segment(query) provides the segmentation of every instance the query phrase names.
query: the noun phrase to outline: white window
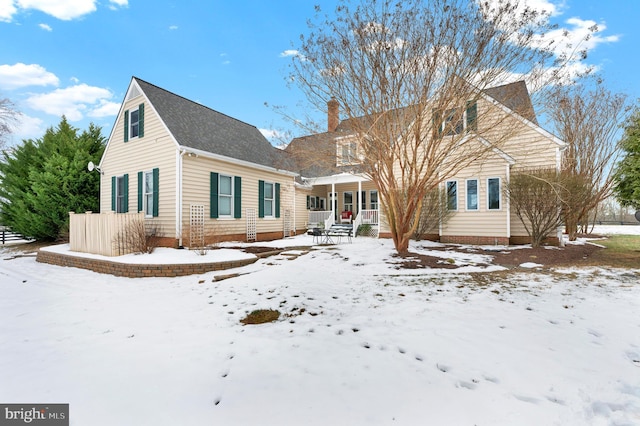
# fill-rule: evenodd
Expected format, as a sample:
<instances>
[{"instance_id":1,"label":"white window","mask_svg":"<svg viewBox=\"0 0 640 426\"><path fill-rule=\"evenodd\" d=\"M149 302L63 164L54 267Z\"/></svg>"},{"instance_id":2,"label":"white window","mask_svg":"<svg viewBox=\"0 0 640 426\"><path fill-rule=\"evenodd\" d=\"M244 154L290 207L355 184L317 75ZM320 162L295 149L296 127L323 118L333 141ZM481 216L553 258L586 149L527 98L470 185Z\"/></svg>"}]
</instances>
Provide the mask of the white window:
<instances>
[{"instance_id":1,"label":"white window","mask_svg":"<svg viewBox=\"0 0 640 426\"><path fill-rule=\"evenodd\" d=\"M465 107L454 108L447 110L444 114L436 112L434 114L434 125L437 129L438 135L444 135L448 136L461 134L465 131L473 130L477 130L477 104L474 100L466 103Z\"/></svg>"},{"instance_id":2,"label":"white window","mask_svg":"<svg viewBox=\"0 0 640 426\"><path fill-rule=\"evenodd\" d=\"M125 197L127 196L126 183L126 178L127 177L123 176L116 177L116 181L115 202L116 200L115 211L118 213L127 213L126 202Z\"/></svg>"},{"instance_id":3,"label":"white window","mask_svg":"<svg viewBox=\"0 0 640 426\"><path fill-rule=\"evenodd\" d=\"M457 196L458 198L457 187L457 181L446 181L447 199L447 206L448 210L452 210L454 211L458 209L458 201Z\"/></svg>"},{"instance_id":4,"label":"white window","mask_svg":"<svg viewBox=\"0 0 640 426\"><path fill-rule=\"evenodd\" d=\"M350 191L343 193L343 201L344 211L349 211L353 212L353 193Z\"/></svg>"},{"instance_id":5,"label":"white window","mask_svg":"<svg viewBox=\"0 0 640 426\"><path fill-rule=\"evenodd\" d=\"M143 199L145 216L149 217L153 217L153 195L154 191L153 182L153 171L144 172L143 185Z\"/></svg>"},{"instance_id":6,"label":"white window","mask_svg":"<svg viewBox=\"0 0 640 426\"><path fill-rule=\"evenodd\" d=\"M478 179L466 179L466 210L478 210Z\"/></svg>"},{"instance_id":7,"label":"white window","mask_svg":"<svg viewBox=\"0 0 640 426\"><path fill-rule=\"evenodd\" d=\"M231 217L233 213L233 179L231 176L219 175L218 202L218 211L219 217Z\"/></svg>"},{"instance_id":8,"label":"white window","mask_svg":"<svg viewBox=\"0 0 640 426\"><path fill-rule=\"evenodd\" d=\"M131 110L129 116L129 137L130 139L135 138L139 136L139 125L140 113L139 109L134 109L136 110Z\"/></svg>"},{"instance_id":9,"label":"white window","mask_svg":"<svg viewBox=\"0 0 640 426\"><path fill-rule=\"evenodd\" d=\"M500 178L488 178L487 181L487 206L488 210L500 210L501 206L501 199Z\"/></svg>"},{"instance_id":10,"label":"white window","mask_svg":"<svg viewBox=\"0 0 640 426\"><path fill-rule=\"evenodd\" d=\"M264 217L274 217L274 184L266 182L264 184Z\"/></svg>"},{"instance_id":11,"label":"white window","mask_svg":"<svg viewBox=\"0 0 640 426\"><path fill-rule=\"evenodd\" d=\"M340 143L340 165L348 165L360 162L359 161L357 155L357 146L358 148L357 142L344 142Z\"/></svg>"},{"instance_id":12,"label":"white window","mask_svg":"<svg viewBox=\"0 0 640 426\"><path fill-rule=\"evenodd\" d=\"M370 209L374 210L378 210L378 191L376 190L370 190Z\"/></svg>"}]
</instances>

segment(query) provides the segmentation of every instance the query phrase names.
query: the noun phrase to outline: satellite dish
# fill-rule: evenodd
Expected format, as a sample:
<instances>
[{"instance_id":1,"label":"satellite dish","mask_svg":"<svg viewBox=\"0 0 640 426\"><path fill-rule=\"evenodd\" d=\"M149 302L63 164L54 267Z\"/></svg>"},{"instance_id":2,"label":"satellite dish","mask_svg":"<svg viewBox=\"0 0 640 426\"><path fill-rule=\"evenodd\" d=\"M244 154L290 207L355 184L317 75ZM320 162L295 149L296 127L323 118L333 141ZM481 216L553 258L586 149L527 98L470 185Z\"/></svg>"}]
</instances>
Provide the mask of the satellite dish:
<instances>
[{"instance_id":1,"label":"satellite dish","mask_svg":"<svg viewBox=\"0 0 640 426\"><path fill-rule=\"evenodd\" d=\"M95 164L91 161L89 162L87 167L90 172L94 170L95 168Z\"/></svg>"},{"instance_id":2,"label":"satellite dish","mask_svg":"<svg viewBox=\"0 0 640 426\"><path fill-rule=\"evenodd\" d=\"M640 210L637 210L635 213L635 217L638 222L640 222Z\"/></svg>"}]
</instances>

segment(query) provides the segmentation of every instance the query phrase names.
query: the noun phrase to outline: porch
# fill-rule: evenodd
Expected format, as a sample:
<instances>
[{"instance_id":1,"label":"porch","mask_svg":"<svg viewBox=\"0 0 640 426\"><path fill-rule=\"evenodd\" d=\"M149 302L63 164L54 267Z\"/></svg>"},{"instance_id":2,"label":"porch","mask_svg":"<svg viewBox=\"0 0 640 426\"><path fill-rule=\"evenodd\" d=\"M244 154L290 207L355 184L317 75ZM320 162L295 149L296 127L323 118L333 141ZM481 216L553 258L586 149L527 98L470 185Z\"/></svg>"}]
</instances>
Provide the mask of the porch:
<instances>
[{"instance_id":1,"label":"porch","mask_svg":"<svg viewBox=\"0 0 640 426\"><path fill-rule=\"evenodd\" d=\"M308 211L307 231L316 228L329 229L336 224L351 224L354 237L363 236L377 237L379 233L379 210L362 210L358 211L355 217L348 221L343 222L340 218L336 221L334 211L329 210L327 211Z\"/></svg>"},{"instance_id":2,"label":"porch","mask_svg":"<svg viewBox=\"0 0 640 426\"><path fill-rule=\"evenodd\" d=\"M348 173L341 173L336 175L305 179L305 183L313 187L313 194L308 198L307 206L308 212L307 229L318 228L329 229L335 224L350 224L353 230L353 235L378 237L380 228L380 219L378 193L377 189L365 175Z\"/></svg>"}]
</instances>

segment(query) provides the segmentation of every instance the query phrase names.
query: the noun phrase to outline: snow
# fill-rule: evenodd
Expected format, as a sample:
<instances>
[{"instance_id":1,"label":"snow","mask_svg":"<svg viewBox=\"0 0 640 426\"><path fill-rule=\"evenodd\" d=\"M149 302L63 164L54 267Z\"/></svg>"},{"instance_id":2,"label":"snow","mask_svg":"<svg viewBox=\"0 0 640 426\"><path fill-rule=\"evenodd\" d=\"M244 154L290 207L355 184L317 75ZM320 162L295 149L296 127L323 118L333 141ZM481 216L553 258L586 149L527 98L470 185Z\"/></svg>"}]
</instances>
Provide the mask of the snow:
<instances>
[{"instance_id":1,"label":"snow","mask_svg":"<svg viewBox=\"0 0 640 426\"><path fill-rule=\"evenodd\" d=\"M453 260L459 269L413 270L398 268L391 241L361 238L334 246L312 246L311 236L300 236L267 244L288 250L238 269L174 278L126 278L37 263L32 256L17 257L0 249L0 402L48 402L70 403L70 425L252 425L257 424L292 425L432 425L640 425L640 270L598 268L488 272L502 269L490 264L492 252L460 253L429 242L412 243L411 251ZM235 242L201 256L187 250L161 251L152 255L128 256L147 264L156 255L173 261L246 257ZM276 323L243 326L239 321L253 309L276 309L283 313ZM232 273L240 275L214 283L214 276ZM56 246L52 250L68 251L68 247Z\"/></svg>"}]
</instances>

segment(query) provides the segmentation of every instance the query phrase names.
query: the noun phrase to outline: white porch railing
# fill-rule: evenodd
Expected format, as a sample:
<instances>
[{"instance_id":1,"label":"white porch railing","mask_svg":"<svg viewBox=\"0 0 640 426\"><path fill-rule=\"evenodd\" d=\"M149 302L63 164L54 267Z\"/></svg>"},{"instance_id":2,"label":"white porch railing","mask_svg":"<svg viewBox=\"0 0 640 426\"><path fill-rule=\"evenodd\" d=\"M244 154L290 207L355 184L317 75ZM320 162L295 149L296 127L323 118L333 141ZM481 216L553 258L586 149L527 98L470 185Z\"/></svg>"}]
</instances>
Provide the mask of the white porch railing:
<instances>
[{"instance_id":1,"label":"white porch railing","mask_svg":"<svg viewBox=\"0 0 640 426\"><path fill-rule=\"evenodd\" d=\"M364 224L371 225L371 227L374 232L370 233L377 235L379 222L379 214L378 210L361 210L356 217L353 222L354 236L357 236L358 228Z\"/></svg>"},{"instance_id":2,"label":"white porch railing","mask_svg":"<svg viewBox=\"0 0 640 426\"><path fill-rule=\"evenodd\" d=\"M308 219L307 226L310 228L318 226L322 223L326 230L332 226L334 222L333 219L333 211L308 211Z\"/></svg>"}]
</instances>

